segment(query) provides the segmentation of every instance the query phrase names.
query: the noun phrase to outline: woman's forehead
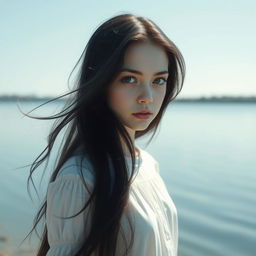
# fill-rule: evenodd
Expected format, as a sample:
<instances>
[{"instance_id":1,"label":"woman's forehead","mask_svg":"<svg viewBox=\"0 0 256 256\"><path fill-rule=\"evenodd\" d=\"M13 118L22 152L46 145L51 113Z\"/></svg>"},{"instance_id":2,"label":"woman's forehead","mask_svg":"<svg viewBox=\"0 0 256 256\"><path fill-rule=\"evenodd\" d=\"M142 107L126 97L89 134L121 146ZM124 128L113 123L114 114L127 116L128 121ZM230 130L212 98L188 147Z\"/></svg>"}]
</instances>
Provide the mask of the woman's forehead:
<instances>
[{"instance_id":1,"label":"woman's forehead","mask_svg":"<svg viewBox=\"0 0 256 256\"><path fill-rule=\"evenodd\" d=\"M168 58L166 53L163 48L154 44L146 42L141 42L139 43L135 43L129 46L126 51L124 57L124 63L122 69L132 69L141 71L141 72L145 71L160 72L158 71L168 70Z\"/></svg>"}]
</instances>

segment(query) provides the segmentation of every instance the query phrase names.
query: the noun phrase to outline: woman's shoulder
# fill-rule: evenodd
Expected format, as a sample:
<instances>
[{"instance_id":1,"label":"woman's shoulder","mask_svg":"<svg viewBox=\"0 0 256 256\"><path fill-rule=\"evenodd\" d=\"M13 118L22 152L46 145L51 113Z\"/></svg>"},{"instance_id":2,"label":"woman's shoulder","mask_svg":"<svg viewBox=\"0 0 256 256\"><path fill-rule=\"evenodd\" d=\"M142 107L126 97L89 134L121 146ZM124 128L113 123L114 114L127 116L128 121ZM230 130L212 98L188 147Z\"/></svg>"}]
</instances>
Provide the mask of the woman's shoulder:
<instances>
[{"instance_id":1,"label":"woman's shoulder","mask_svg":"<svg viewBox=\"0 0 256 256\"><path fill-rule=\"evenodd\" d=\"M79 155L73 155L67 159L58 172L56 177L54 181L52 181L48 184L47 195L47 199L50 200L53 196L56 200L56 201L60 200L64 200L62 197L66 198L65 200L69 200L70 198L79 197L84 197L88 195L88 191L90 194L93 188L95 180L90 165L89 161L85 158Z\"/></svg>"},{"instance_id":2,"label":"woman's shoulder","mask_svg":"<svg viewBox=\"0 0 256 256\"><path fill-rule=\"evenodd\" d=\"M137 146L140 151L141 155L141 159L144 167L152 169L150 168L152 168L158 171L156 172L159 172L159 164L155 157L150 153L148 151L144 150Z\"/></svg>"},{"instance_id":3,"label":"woman's shoulder","mask_svg":"<svg viewBox=\"0 0 256 256\"><path fill-rule=\"evenodd\" d=\"M79 154L75 154L73 155L67 159L60 169L56 177L56 179L66 179L73 178L82 177L87 181L92 184L94 181L93 169L92 165L86 156L86 155Z\"/></svg>"},{"instance_id":4,"label":"woman's shoulder","mask_svg":"<svg viewBox=\"0 0 256 256\"><path fill-rule=\"evenodd\" d=\"M142 159L143 158L146 160L152 161L156 161L152 154L151 154L147 151L137 146L137 147L140 151Z\"/></svg>"},{"instance_id":5,"label":"woman's shoulder","mask_svg":"<svg viewBox=\"0 0 256 256\"><path fill-rule=\"evenodd\" d=\"M156 159L152 154L145 150L137 146L137 147L140 151L141 156L142 160L152 163L157 163L158 161Z\"/></svg>"}]
</instances>

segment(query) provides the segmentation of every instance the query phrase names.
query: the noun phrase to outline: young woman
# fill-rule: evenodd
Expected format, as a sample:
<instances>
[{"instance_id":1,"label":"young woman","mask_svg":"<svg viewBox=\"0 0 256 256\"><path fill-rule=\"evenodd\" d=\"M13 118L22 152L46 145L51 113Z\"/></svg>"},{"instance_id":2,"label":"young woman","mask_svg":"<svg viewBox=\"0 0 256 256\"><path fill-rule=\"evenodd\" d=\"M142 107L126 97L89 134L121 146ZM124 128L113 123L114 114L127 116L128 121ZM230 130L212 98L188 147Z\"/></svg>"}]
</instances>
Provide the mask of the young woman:
<instances>
[{"instance_id":1,"label":"young woman","mask_svg":"<svg viewBox=\"0 0 256 256\"><path fill-rule=\"evenodd\" d=\"M178 229L176 208L160 175L158 162L146 151L135 145L136 139L150 133L154 135L169 103L173 101L180 91L184 82L185 72L184 59L176 46L160 29L154 22L147 18L128 14L123 14L111 18L100 25L91 37L81 57L82 63L77 82L77 87L69 94L73 94L65 108L57 115L45 119L56 118L56 123L48 138L48 145L31 166L30 179L33 172L49 156L57 136L65 127L66 131L54 171L51 176L44 203L37 214L33 230L41 218L45 216L44 230L37 256L97 255L104 256L116 255L149 256L177 256L178 240Z\"/></svg>"}]
</instances>

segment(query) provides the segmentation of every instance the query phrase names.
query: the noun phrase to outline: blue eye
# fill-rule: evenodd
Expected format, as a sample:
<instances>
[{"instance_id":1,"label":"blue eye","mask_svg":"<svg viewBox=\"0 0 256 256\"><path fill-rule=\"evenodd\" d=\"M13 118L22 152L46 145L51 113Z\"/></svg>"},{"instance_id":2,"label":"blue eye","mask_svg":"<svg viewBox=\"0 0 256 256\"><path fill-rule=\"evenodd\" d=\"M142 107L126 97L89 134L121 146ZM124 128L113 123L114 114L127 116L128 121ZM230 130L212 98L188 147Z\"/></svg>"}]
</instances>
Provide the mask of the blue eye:
<instances>
[{"instance_id":1,"label":"blue eye","mask_svg":"<svg viewBox=\"0 0 256 256\"><path fill-rule=\"evenodd\" d=\"M135 78L133 76L126 76L126 77L124 77L121 79L121 82L123 82L123 83L129 83L129 82L127 82L127 80L129 81L130 79L129 78ZM127 79L128 78L128 79Z\"/></svg>"},{"instance_id":2,"label":"blue eye","mask_svg":"<svg viewBox=\"0 0 256 256\"><path fill-rule=\"evenodd\" d=\"M158 79L162 79L163 81L164 82L160 83L159 84L163 85L168 81L164 78L161 77L156 79L157 80Z\"/></svg>"}]
</instances>

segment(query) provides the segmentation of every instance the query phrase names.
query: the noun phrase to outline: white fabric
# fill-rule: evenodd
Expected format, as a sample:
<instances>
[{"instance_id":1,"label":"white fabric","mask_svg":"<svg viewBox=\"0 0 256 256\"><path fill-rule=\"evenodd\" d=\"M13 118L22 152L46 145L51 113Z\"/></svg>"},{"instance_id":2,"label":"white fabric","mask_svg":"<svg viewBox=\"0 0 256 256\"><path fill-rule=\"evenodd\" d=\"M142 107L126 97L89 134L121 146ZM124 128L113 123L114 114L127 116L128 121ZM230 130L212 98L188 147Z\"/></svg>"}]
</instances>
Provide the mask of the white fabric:
<instances>
[{"instance_id":1,"label":"white fabric","mask_svg":"<svg viewBox=\"0 0 256 256\"><path fill-rule=\"evenodd\" d=\"M134 176L130 191L128 207L121 220L121 226L125 236L129 244L130 234L130 228L127 216L128 212L134 231L134 242L130 256L176 256L178 245L178 224L176 208L172 200L160 175L158 162L147 152L138 147L140 151L140 164L136 176ZM89 190L86 189L80 175L78 165L79 156L75 155L68 159L58 174L54 182L50 183L47 192L47 199L46 222L48 233L48 240L50 247L46 256L71 256L77 251L82 244L82 240L88 233L90 226L90 211L88 208L74 218L68 219L61 219L54 216L69 217L79 212L87 201L93 186L94 179L91 166L88 161L83 166L82 173ZM119 233L118 242L118 255L122 255L124 247L123 236ZM129 168L131 167L131 158L126 157Z\"/></svg>"}]
</instances>

